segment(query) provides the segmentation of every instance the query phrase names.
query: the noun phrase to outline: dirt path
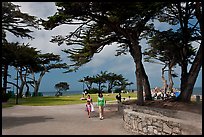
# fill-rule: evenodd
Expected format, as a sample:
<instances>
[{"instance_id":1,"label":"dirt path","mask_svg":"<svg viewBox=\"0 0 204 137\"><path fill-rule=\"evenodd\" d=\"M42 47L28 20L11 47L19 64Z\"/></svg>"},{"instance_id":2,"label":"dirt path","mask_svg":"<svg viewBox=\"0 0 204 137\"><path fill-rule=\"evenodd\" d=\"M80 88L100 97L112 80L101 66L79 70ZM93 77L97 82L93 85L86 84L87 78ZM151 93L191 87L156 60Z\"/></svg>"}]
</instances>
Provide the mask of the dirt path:
<instances>
[{"instance_id":1,"label":"dirt path","mask_svg":"<svg viewBox=\"0 0 204 137\"><path fill-rule=\"evenodd\" d=\"M2 108L2 135L126 135L131 134L124 130L123 126L122 115L117 112L117 106L113 107L108 107L108 104L105 109L104 120L100 120L98 116L98 109L95 105L95 112L93 113L91 118L88 118L87 113L85 110L85 104L79 104L75 105L51 106L21 106L19 105L14 107L8 108Z\"/></svg>"}]
</instances>

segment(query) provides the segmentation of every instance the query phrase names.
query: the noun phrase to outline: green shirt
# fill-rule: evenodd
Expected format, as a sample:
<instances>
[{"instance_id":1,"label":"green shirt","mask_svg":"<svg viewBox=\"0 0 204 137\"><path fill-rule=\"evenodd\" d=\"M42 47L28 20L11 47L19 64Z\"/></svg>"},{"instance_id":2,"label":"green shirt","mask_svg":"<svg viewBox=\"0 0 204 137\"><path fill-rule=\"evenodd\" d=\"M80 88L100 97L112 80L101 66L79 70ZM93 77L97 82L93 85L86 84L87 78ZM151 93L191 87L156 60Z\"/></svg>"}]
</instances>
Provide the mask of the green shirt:
<instances>
[{"instance_id":1,"label":"green shirt","mask_svg":"<svg viewBox=\"0 0 204 137\"><path fill-rule=\"evenodd\" d=\"M104 106L105 104L105 100L103 96L102 98L100 97L99 96L97 100L98 106Z\"/></svg>"}]
</instances>

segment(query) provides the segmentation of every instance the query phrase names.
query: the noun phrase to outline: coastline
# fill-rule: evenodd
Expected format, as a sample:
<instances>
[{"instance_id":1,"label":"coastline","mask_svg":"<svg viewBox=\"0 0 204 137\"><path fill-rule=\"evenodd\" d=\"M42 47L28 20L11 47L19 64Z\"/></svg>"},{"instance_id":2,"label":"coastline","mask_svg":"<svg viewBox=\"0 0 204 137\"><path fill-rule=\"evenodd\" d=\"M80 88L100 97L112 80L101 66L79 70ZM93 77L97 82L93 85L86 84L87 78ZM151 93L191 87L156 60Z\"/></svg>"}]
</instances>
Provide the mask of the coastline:
<instances>
[{"instance_id":1,"label":"coastline","mask_svg":"<svg viewBox=\"0 0 204 137\"><path fill-rule=\"evenodd\" d=\"M202 96L202 87L194 87L192 95L192 96L196 95L195 96L199 95L197 96ZM82 96L82 91L78 90L74 91L71 91L63 92L63 95L61 96L67 96L77 94L81 94ZM42 92L44 96L55 96L56 92L50 91L52 92L47 91L49 92ZM135 92L136 94L136 90L134 90ZM151 89L153 89L152 87ZM178 89L177 87L176 89Z\"/></svg>"}]
</instances>

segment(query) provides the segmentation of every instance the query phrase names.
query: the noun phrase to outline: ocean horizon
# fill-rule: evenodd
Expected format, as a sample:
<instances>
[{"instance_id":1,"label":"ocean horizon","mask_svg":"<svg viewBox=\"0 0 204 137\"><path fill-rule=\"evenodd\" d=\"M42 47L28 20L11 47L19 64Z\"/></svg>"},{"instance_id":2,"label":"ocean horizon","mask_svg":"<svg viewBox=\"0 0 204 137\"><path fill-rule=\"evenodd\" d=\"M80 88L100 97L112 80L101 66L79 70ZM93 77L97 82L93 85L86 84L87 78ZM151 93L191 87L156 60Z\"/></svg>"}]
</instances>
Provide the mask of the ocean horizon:
<instances>
[{"instance_id":1,"label":"ocean horizon","mask_svg":"<svg viewBox=\"0 0 204 137\"><path fill-rule=\"evenodd\" d=\"M61 92L63 93L62 96L67 96L77 94L81 94L82 96L82 91L64 91L66 92ZM202 87L194 87L192 95L202 95ZM40 92L44 95L42 96L55 96L56 92L57 91L52 91L50 92Z\"/></svg>"}]
</instances>

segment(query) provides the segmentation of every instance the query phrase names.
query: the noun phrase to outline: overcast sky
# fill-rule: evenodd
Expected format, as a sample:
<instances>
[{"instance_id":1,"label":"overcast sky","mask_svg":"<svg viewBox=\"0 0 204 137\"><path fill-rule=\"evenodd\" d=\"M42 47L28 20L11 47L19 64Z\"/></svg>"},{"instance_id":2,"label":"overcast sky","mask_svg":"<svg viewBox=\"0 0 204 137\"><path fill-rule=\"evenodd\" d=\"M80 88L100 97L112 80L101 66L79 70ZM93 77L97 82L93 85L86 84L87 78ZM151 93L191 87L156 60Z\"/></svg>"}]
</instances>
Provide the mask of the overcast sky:
<instances>
[{"instance_id":1,"label":"overcast sky","mask_svg":"<svg viewBox=\"0 0 204 137\"><path fill-rule=\"evenodd\" d=\"M111 72L118 74L122 74L125 78L134 83L134 84L129 87L131 89L136 89L136 85L135 66L133 59L129 54L120 56L114 56L116 52L117 47L116 43L105 47L101 53L95 54L92 60L88 63L83 66L76 72L68 73L67 74L61 73L65 70L52 70L43 77L40 87L40 91L43 92L55 91L54 86L57 83L63 81L70 83L70 91L82 90L82 83L78 82L78 80L86 76L92 76L98 74L102 71L106 71ZM43 53L52 53L61 55L64 62L70 62L66 57L67 55L60 50L64 49L69 47L65 45L59 46L54 43L48 42L51 40L51 36L59 35L65 35L72 31L77 27L74 26L62 25L51 30L45 30L43 29L39 30L35 30L31 35L36 39L30 40L26 38L25 39L17 38L11 34L7 33L7 39L13 42L18 41L22 43L30 43L32 47L35 47ZM47 19L47 17L53 15L57 10L57 8L53 2L13 2L13 3L21 6L20 8L21 12L44 19ZM149 63L144 63L145 69L147 74L149 78L150 84L152 88L156 86L160 87L162 86L161 75L161 65ZM180 83L180 67L176 67L175 70L179 75L179 77L173 79L174 81L175 87L179 87ZM165 30L169 29L168 24L155 22L155 26L159 29ZM202 87L202 71L200 71L198 78L196 82L195 87ZM12 77L8 80L13 80L16 76L16 71L11 70ZM147 46L145 40L142 40L140 44L142 45L143 49Z\"/></svg>"}]
</instances>

